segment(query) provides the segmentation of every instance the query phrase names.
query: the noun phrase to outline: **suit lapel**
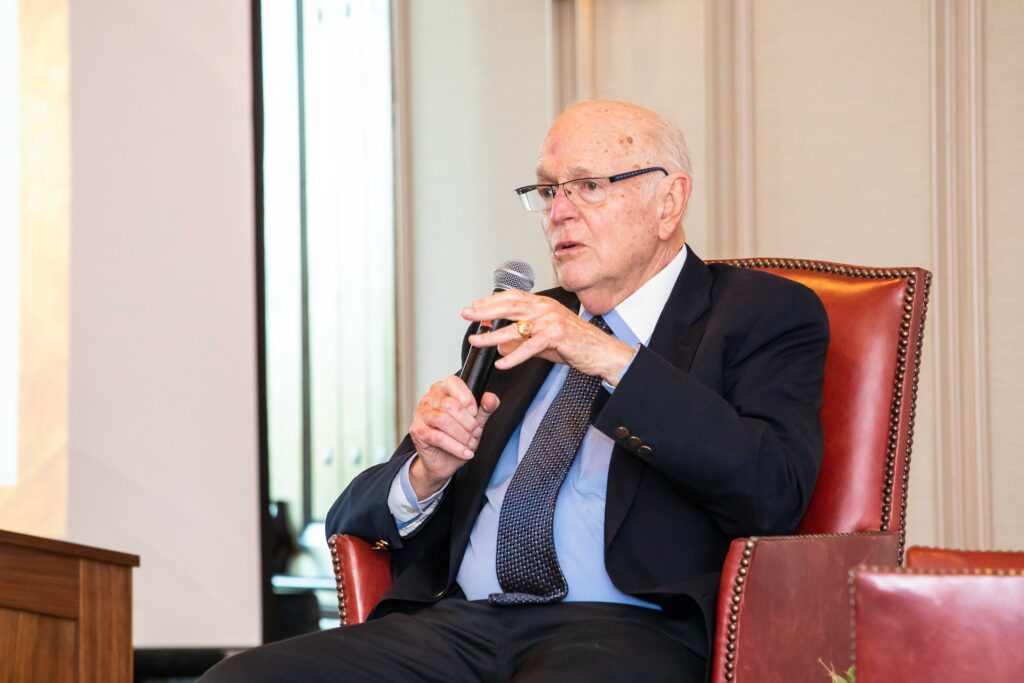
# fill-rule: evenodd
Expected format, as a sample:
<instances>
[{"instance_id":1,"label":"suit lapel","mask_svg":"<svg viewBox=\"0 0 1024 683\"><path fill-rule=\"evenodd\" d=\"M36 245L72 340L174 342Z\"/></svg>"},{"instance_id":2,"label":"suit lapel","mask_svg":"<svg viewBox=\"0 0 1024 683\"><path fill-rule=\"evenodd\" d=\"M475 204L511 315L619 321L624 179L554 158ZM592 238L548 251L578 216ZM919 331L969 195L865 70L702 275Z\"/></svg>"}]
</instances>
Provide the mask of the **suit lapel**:
<instances>
[{"instance_id":1,"label":"suit lapel","mask_svg":"<svg viewBox=\"0 0 1024 683\"><path fill-rule=\"evenodd\" d=\"M508 371L494 371L487 389L498 395L501 402L498 410L489 420L471 464L460 469L456 474L453 481L455 495L453 515L452 541L450 549L449 581L453 580L462 559L469 536L478 514L486 489L498 460L512 434L523 419L526 412L553 366L551 362L534 358ZM574 311L578 310L579 302L575 295L561 289L545 291L543 296L549 296Z\"/></svg>"},{"instance_id":2,"label":"suit lapel","mask_svg":"<svg viewBox=\"0 0 1024 683\"><path fill-rule=\"evenodd\" d=\"M709 269L691 249L683 269L660 315L649 344L649 349L683 371L688 373L698 346L707 326L706 312L710 307L712 277ZM605 534L605 548L609 547L621 525L631 504L646 466L639 459L618 446L614 446L609 469L609 482L606 501Z\"/></svg>"},{"instance_id":3,"label":"suit lapel","mask_svg":"<svg viewBox=\"0 0 1024 683\"><path fill-rule=\"evenodd\" d=\"M652 335L649 348L677 367L688 372L698 344L706 328L707 320L703 315L710 307L712 276L706 264L691 250L681 273L667 301Z\"/></svg>"}]
</instances>

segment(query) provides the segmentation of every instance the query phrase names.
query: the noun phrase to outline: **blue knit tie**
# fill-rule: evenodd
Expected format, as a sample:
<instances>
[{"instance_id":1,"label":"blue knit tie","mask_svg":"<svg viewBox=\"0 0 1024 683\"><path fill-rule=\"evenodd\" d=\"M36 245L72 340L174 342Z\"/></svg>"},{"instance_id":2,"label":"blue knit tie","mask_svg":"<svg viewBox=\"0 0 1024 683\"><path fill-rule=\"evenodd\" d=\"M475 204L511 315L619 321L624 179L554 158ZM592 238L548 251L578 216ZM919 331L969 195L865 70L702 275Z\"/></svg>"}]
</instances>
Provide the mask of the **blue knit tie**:
<instances>
[{"instance_id":1,"label":"blue knit tie","mask_svg":"<svg viewBox=\"0 0 1024 683\"><path fill-rule=\"evenodd\" d=\"M496 555L497 575L503 592L489 595L490 604L511 605L555 602L567 596L568 586L557 560L553 532L554 513L559 490L570 468L590 423L591 408L601 386L601 378L586 375L571 367L564 384L548 408L525 455L514 473L503 500L498 525ZM604 331L612 333L603 319L597 315L589 322Z\"/></svg>"}]
</instances>

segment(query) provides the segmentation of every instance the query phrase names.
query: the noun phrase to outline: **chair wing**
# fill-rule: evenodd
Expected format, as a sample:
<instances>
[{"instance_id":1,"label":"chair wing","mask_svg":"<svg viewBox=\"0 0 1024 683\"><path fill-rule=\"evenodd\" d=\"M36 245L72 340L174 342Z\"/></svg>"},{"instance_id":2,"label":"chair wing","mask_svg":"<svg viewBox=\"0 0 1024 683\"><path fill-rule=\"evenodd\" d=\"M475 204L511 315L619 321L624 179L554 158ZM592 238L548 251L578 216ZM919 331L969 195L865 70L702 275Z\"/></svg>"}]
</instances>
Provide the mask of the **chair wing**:
<instances>
[{"instance_id":1,"label":"chair wing","mask_svg":"<svg viewBox=\"0 0 1024 683\"><path fill-rule=\"evenodd\" d=\"M920 353L931 274L919 268L871 268L816 261L781 259L751 259L727 262L734 265L766 271L805 284L820 297L829 318L831 338L827 354L821 414L825 437L824 460L812 500L798 531L803 534L869 531L898 531L902 556L914 413L921 357Z\"/></svg>"},{"instance_id":2,"label":"chair wing","mask_svg":"<svg viewBox=\"0 0 1024 683\"><path fill-rule=\"evenodd\" d=\"M731 265L765 271L800 282L817 293L829 317L831 337L826 359L821 416L825 438L823 463L811 502L796 536L737 539L732 543L723 569L712 660L714 682L778 681L789 683L823 680L819 657L840 667L849 656L848 609L848 571L861 563L896 564L902 561L907 491L921 348L931 274L919 268L873 268L815 261L767 258L726 261Z\"/></svg>"}]
</instances>

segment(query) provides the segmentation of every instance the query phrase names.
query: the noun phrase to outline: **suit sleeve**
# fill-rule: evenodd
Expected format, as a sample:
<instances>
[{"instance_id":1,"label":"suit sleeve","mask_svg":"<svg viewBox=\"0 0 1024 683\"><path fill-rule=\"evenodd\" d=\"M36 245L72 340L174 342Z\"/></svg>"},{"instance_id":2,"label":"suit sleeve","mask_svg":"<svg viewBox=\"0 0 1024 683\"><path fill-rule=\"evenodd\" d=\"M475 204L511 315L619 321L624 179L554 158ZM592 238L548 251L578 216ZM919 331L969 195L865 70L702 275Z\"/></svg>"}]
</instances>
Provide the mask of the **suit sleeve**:
<instances>
[{"instance_id":1,"label":"suit sleeve","mask_svg":"<svg viewBox=\"0 0 1024 683\"><path fill-rule=\"evenodd\" d=\"M734 536L789 533L796 527L810 499L821 461L823 438L819 418L825 354L828 343L828 319L816 295L804 287L790 287L761 309L748 328L732 335L733 340L722 345L722 386L713 390L643 346L614 392L594 418L594 425L613 439L620 448L666 476L681 494L710 512L721 531Z\"/></svg>"},{"instance_id":2,"label":"suit sleeve","mask_svg":"<svg viewBox=\"0 0 1024 683\"><path fill-rule=\"evenodd\" d=\"M337 533L351 534L367 540L385 540L394 550L402 547L402 538L388 504L388 498L393 481L405 463L416 451L407 435L389 461L369 468L358 475L341 494L327 514L325 527L327 536Z\"/></svg>"}]
</instances>

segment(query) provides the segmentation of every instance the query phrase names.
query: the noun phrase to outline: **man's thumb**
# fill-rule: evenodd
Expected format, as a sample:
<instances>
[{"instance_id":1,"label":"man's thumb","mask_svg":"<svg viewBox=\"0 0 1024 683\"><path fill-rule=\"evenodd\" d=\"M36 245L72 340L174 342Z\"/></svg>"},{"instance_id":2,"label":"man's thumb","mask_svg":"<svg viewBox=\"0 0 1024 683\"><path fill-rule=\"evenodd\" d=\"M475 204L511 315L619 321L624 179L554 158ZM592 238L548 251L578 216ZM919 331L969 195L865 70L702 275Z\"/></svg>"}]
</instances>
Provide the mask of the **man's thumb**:
<instances>
[{"instance_id":1,"label":"man's thumb","mask_svg":"<svg viewBox=\"0 0 1024 683\"><path fill-rule=\"evenodd\" d=\"M489 392L485 392L481 398L479 406L480 409L477 414L477 421L482 427L489 418L498 408L500 404L500 400L496 394Z\"/></svg>"}]
</instances>

